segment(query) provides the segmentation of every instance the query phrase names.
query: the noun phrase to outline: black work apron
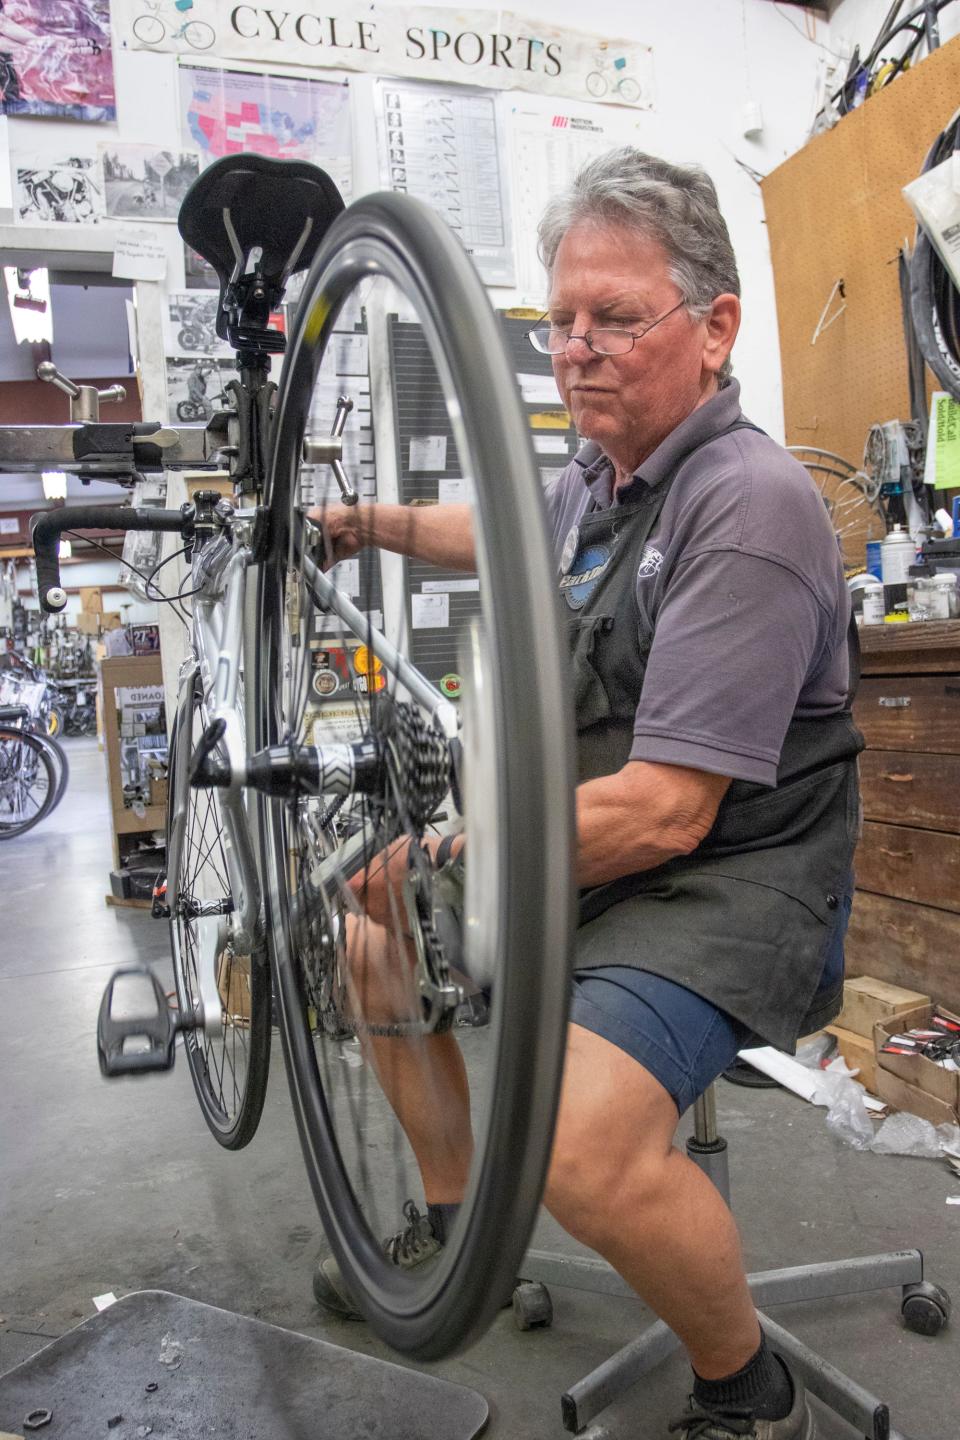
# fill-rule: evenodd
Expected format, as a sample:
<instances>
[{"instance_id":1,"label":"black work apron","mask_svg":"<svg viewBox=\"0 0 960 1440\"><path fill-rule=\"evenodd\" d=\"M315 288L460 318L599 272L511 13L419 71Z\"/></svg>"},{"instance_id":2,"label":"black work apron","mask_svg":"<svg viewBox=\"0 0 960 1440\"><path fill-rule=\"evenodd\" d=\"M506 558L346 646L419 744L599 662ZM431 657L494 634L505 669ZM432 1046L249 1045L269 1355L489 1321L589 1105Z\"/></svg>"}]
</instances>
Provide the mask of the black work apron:
<instances>
[{"instance_id":1,"label":"black work apron","mask_svg":"<svg viewBox=\"0 0 960 1440\"><path fill-rule=\"evenodd\" d=\"M843 711L831 716L791 721L786 733L774 788L734 779L723 798L710 833L693 853L583 893L575 965L580 970L620 964L659 974L706 998L779 1048L793 1051L798 1036L824 1024L841 1009L842 981L827 994L817 993L828 941L849 876L859 828L859 793L856 758L864 743L851 718L852 688ZM633 742L633 725L654 634L637 602L636 585L640 567L658 563L647 544L677 472L690 450L666 479L625 504L588 511L567 538L560 581L571 638L579 781L617 772L628 762ZM758 428L740 420L703 444L739 428Z\"/></svg>"}]
</instances>

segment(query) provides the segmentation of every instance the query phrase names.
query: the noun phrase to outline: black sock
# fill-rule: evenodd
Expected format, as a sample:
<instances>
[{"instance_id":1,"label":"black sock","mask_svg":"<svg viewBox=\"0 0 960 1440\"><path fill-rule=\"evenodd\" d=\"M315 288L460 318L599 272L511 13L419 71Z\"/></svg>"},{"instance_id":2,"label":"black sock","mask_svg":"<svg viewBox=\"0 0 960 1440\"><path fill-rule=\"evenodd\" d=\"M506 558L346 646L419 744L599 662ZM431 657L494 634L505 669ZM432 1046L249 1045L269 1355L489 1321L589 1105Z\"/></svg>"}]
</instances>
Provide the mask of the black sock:
<instances>
[{"instance_id":1,"label":"black sock","mask_svg":"<svg viewBox=\"0 0 960 1440\"><path fill-rule=\"evenodd\" d=\"M704 1380L694 1372L693 1396L695 1400L712 1408L742 1408L748 1410L757 1419L782 1419L789 1413L793 1403L793 1384L783 1362L769 1349L765 1335L756 1353L741 1369L729 1376L716 1380Z\"/></svg>"},{"instance_id":2,"label":"black sock","mask_svg":"<svg viewBox=\"0 0 960 1440\"><path fill-rule=\"evenodd\" d=\"M460 1203L434 1204L427 1202L427 1214L434 1237L438 1240L441 1245L446 1243L448 1239L460 1208Z\"/></svg>"}]
</instances>

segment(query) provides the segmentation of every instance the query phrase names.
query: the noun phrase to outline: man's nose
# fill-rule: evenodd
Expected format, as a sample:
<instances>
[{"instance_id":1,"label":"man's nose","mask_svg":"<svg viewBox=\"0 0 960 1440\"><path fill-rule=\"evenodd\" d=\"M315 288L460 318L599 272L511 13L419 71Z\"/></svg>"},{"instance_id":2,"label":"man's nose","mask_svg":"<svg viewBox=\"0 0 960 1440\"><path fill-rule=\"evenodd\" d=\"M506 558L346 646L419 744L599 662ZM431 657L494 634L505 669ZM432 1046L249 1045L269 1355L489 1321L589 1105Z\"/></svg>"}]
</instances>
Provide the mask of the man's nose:
<instances>
[{"instance_id":1,"label":"man's nose","mask_svg":"<svg viewBox=\"0 0 960 1440\"><path fill-rule=\"evenodd\" d=\"M584 365L596 358L596 354L587 343L584 334L580 333L572 333L565 350L565 357L568 363L574 365Z\"/></svg>"}]
</instances>

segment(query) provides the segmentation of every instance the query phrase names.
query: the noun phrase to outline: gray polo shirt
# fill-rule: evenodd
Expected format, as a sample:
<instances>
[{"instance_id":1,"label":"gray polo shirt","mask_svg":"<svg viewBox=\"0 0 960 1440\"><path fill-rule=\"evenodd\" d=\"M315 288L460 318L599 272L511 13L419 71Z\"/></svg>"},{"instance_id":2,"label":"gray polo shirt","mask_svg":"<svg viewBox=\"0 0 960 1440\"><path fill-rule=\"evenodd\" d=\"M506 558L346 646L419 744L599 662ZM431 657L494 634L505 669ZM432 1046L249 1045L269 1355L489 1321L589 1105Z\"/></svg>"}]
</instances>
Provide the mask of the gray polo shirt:
<instances>
[{"instance_id":1,"label":"gray polo shirt","mask_svg":"<svg viewBox=\"0 0 960 1440\"><path fill-rule=\"evenodd\" d=\"M830 715L844 708L848 687L847 628L850 610L838 545L827 511L808 472L769 436L752 430L739 430L682 460L639 567L635 588L641 613L655 630L635 722L631 758L691 767L769 786L775 786L782 742L791 719ZM558 562L568 532L588 508L620 505L645 485L654 486L672 474L679 457L742 417L735 379L684 420L613 496L613 467L594 442L587 443L547 493L548 509Z\"/></svg>"}]
</instances>

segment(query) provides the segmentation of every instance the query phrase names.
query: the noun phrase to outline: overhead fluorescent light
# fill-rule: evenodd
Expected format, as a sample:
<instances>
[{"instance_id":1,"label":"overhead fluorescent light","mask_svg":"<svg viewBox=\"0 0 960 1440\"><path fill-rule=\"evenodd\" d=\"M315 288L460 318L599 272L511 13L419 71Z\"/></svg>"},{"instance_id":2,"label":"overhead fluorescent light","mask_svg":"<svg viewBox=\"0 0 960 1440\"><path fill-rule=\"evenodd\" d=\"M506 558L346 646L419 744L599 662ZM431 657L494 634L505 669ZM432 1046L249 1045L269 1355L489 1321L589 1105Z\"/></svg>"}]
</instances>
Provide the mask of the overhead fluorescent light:
<instances>
[{"instance_id":1,"label":"overhead fluorescent light","mask_svg":"<svg viewBox=\"0 0 960 1440\"><path fill-rule=\"evenodd\" d=\"M28 343L52 342L53 334L52 309L50 295L48 270L44 268L27 269L5 266L4 273L12 323L17 343Z\"/></svg>"},{"instance_id":2,"label":"overhead fluorescent light","mask_svg":"<svg viewBox=\"0 0 960 1440\"><path fill-rule=\"evenodd\" d=\"M72 545L70 539L60 539L58 547L58 555L61 560L72 558Z\"/></svg>"},{"instance_id":3,"label":"overhead fluorescent light","mask_svg":"<svg viewBox=\"0 0 960 1440\"><path fill-rule=\"evenodd\" d=\"M63 500L67 496L68 477L65 472L52 471L42 472L41 478L44 497L48 500Z\"/></svg>"}]
</instances>

